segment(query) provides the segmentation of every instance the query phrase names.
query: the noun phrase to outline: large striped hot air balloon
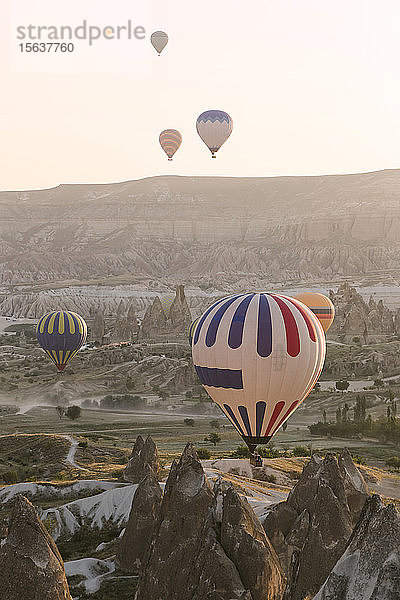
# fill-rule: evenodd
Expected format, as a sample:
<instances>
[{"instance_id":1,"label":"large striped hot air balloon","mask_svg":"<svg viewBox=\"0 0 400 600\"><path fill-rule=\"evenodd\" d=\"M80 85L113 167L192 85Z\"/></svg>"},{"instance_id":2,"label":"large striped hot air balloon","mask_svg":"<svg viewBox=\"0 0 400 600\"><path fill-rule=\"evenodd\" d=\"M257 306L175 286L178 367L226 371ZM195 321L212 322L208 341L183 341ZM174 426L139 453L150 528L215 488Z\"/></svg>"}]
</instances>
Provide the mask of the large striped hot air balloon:
<instances>
[{"instance_id":1,"label":"large striped hot air balloon","mask_svg":"<svg viewBox=\"0 0 400 600\"><path fill-rule=\"evenodd\" d=\"M321 293L311 292L305 292L295 296L295 298L310 308L320 322L324 331L327 332L332 324L335 316L335 309L333 304L330 299Z\"/></svg>"},{"instance_id":2,"label":"large striped hot air balloon","mask_svg":"<svg viewBox=\"0 0 400 600\"><path fill-rule=\"evenodd\" d=\"M266 444L314 387L322 369L325 356L325 338L321 325L313 313L301 303L285 296L265 293L246 293L225 298L212 305L200 318L195 328L192 344L193 361L199 378L209 395L219 406L240 434L253 453L258 444Z\"/></svg>"},{"instance_id":3,"label":"large striped hot air balloon","mask_svg":"<svg viewBox=\"0 0 400 600\"><path fill-rule=\"evenodd\" d=\"M197 118L196 127L199 136L210 150L213 158L216 158L215 154L221 147L229 137L232 132L233 126L232 118L226 112L219 110L209 110L204 112Z\"/></svg>"},{"instance_id":4,"label":"large striped hot air balloon","mask_svg":"<svg viewBox=\"0 0 400 600\"><path fill-rule=\"evenodd\" d=\"M36 335L39 343L54 363L59 371L63 371L69 361L78 351L85 342L87 334L87 328L86 323L82 317L75 313L70 311L54 311L43 316L39 321L36 328Z\"/></svg>"},{"instance_id":5,"label":"large striped hot air balloon","mask_svg":"<svg viewBox=\"0 0 400 600\"><path fill-rule=\"evenodd\" d=\"M182 142L182 138L181 134L178 130L174 129L166 129L161 132L159 136L159 141L162 148L167 155L169 161L172 161L172 158L176 152L179 148Z\"/></svg>"},{"instance_id":6,"label":"large striped hot air balloon","mask_svg":"<svg viewBox=\"0 0 400 600\"><path fill-rule=\"evenodd\" d=\"M189 345L192 346L192 342L195 328L200 318L201 317L199 317L192 322L189 328L188 335L189 341Z\"/></svg>"},{"instance_id":7,"label":"large striped hot air balloon","mask_svg":"<svg viewBox=\"0 0 400 600\"><path fill-rule=\"evenodd\" d=\"M157 52L159 56L167 44L169 39L167 33L166 33L162 31L156 31L151 34L151 43Z\"/></svg>"}]
</instances>

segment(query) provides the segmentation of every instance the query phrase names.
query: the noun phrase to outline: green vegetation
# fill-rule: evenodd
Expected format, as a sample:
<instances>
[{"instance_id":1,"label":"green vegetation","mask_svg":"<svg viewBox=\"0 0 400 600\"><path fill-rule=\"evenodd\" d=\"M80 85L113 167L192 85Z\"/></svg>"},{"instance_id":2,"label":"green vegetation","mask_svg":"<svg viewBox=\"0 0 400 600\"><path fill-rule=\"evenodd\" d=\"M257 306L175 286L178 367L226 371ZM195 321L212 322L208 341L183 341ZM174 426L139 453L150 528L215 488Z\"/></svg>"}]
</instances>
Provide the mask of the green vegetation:
<instances>
[{"instance_id":1,"label":"green vegetation","mask_svg":"<svg viewBox=\"0 0 400 600\"><path fill-rule=\"evenodd\" d=\"M204 441L212 443L214 446L214 447L219 443L221 442L221 436L215 433L210 433L209 435L204 438Z\"/></svg>"},{"instance_id":2,"label":"green vegetation","mask_svg":"<svg viewBox=\"0 0 400 600\"><path fill-rule=\"evenodd\" d=\"M388 441L396 443L400 443L400 421L397 417L397 402L393 399L389 401L386 411L386 415L374 420L370 414L367 415L367 401L365 395L357 395L355 404L351 406L346 402L343 406L339 406L336 411L336 422L327 422L325 417L323 422L320 421L309 426L311 435L338 437L350 438L366 436L380 440L384 443Z\"/></svg>"},{"instance_id":3,"label":"green vegetation","mask_svg":"<svg viewBox=\"0 0 400 600\"><path fill-rule=\"evenodd\" d=\"M206 448L196 448L196 451L198 456L200 460L207 460L211 458L211 452Z\"/></svg>"}]
</instances>

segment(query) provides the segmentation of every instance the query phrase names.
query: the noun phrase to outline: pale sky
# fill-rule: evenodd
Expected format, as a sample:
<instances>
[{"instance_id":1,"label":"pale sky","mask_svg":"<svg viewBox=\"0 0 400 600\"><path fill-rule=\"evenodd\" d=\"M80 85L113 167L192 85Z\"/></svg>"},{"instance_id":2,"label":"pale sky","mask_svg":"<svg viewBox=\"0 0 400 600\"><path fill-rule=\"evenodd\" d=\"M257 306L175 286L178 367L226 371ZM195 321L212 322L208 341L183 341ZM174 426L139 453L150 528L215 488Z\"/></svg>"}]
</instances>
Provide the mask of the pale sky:
<instances>
[{"instance_id":1,"label":"pale sky","mask_svg":"<svg viewBox=\"0 0 400 600\"><path fill-rule=\"evenodd\" d=\"M355 172L400 167L400 3L396 0L252 0L245 2L233 0L142 0L0 0L0 63L1 79L0 108L0 190L52 187L61 183L113 182L163 174L189 175L262 176ZM19 52L16 28L21 25L80 25L84 19L94 25L119 25L130 19L134 26L145 26L146 40L101 40L90 46L77 41L72 54L32 54ZM195 131L196 116L208 109L223 109L233 117L233 133L214 161ZM166 128L176 128L182 132L183 142L172 163L168 162L158 143L159 132ZM170 42L159 58L150 44L150 33L161 28L169 34Z\"/></svg>"}]
</instances>

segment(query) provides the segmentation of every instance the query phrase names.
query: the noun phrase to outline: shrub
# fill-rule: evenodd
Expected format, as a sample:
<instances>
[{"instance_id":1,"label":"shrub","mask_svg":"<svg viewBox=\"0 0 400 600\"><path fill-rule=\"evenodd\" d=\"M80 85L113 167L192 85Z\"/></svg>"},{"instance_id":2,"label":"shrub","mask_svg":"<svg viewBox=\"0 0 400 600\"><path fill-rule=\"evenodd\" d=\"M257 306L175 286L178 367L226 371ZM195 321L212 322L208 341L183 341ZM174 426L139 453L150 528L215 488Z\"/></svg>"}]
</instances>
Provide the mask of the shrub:
<instances>
[{"instance_id":1,"label":"shrub","mask_svg":"<svg viewBox=\"0 0 400 600\"><path fill-rule=\"evenodd\" d=\"M87 448L88 444L88 441L86 440L82 441L81 440L78 444L79 447L82 448Z\"/></svg>"},{"instance_id":2,"label":"shrub","mask_svg":"<svg viewBox=\"0 0 400 600\"><path fill-rule=\"evenodd\" d=\"M400 468L400 457L398 456L392 456L391 458L386 461L386 465L390 467L399 468Z\"/></svg>"},{"instance_id":3,"label":"shrub","mask_svg":"<svg viewBox=\"0 0 400 600\"><path fill-rule=\"evenodd\" d=\"M366 461L364 457L360 455L355 454L351 454L352 458L354 462L354 463L362 465L366 465Z\"/></svg>"},{"instance_id":4,"label":"shrub","mask_svg":"<svg viewBox=\"0 0 400 600\"><path fill-rule=\"evenodd\" d=\"M17 472L14 470L8 470L10 471L3 472L1 476L5 484L13 484L17 483L18 479Z\"/></svg>"},{"instance_id":5,"label":"shrub","mask_svg":"<svg viewBox=\"0 0 400 600\"><path fill-rule=\"evenodd\" d=\"M234 458L250 458L250 452L248 447L244 445L241 445L236 448L236 450L231 453L231 457Z\"/></svg>"},{"instance_id":6,"label":"shrub","mask_svg":"<svg viewBox=\"0 0 400 600\"><path fill-rule=\"evenodd\" d=\"M310 449L305 446L297 446L293 448L293 455L296 457L301 457L310 456Z\"/></svg>"},{"instance_id":7,"label":"shrub","mask_svg":"<svg viewBox=\"0 0 400 600\"><path fill-rule=\"evenodd\" d=\"M211 452L206 448L200 448L196 449L197 454L200 460L206 460L211 458Z\"/></svg>"}]
</instances>

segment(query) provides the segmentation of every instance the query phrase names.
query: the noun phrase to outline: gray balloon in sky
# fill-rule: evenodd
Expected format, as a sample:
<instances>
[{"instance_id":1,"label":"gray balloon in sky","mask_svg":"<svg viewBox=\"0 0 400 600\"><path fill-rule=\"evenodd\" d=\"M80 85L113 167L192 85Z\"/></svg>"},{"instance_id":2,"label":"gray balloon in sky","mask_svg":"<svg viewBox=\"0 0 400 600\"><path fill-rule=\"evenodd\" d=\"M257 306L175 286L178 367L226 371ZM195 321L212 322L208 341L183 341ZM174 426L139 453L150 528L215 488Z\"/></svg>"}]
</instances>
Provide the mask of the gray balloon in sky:
<instances>
[{"instance_id":1,"label":"gray balloon in sky","mask_svg":"<svg viewBox=\"0 0 400 600\"><path fill-rule=\"evenodd\" d=\"M160 55L163 49L164 49L168 42L168 34L162 31L156 31L151 34L151 43L158 53L158 55Z\"/></svg>"}]
</instances>

